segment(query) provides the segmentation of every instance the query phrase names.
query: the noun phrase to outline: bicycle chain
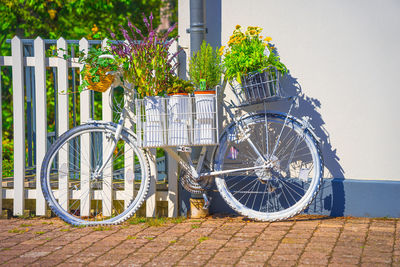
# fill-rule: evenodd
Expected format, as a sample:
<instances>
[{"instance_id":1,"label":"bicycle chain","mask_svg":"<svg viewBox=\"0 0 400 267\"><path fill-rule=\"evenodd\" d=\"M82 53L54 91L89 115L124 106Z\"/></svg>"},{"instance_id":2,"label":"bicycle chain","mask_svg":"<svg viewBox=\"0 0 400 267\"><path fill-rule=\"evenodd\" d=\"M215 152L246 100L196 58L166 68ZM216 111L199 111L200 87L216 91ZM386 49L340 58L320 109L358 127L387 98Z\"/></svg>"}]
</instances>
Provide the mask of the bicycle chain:
<instances>
[{"instance_id":1,"label":"bicycle chain","mask_svg":"<svg viewBox=\"0 0 400 267\"><path fill-rule=\"evenodd\" d=\"M208 176L200 177L199 179L195 179L191 174L191 173L187 171L183 168L180 175L179 176L179 180L184 189L191 193L196 194L203 194L203 193L211 188L214 182L214 177L212 176Z\"/></svg>"}]
</instances>

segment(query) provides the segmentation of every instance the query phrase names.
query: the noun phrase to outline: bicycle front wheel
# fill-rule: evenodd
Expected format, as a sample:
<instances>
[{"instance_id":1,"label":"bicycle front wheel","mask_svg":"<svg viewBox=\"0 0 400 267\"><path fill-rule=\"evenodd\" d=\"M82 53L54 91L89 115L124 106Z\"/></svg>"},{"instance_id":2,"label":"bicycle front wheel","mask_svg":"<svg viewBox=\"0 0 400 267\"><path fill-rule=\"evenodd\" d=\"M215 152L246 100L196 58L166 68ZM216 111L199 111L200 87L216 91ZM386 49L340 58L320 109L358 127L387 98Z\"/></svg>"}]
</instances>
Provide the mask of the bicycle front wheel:
<instances>
[{"instance_id":1,"label":"bicycle front wheel","mask_svg":"<svg viewBox=\"0 0 400 267\"><path fill-rule=\"evenodd\" d=\"M229 206L242 215L258 220L267 221L283 220L293 216L304 210L314 199L319 189L322 177L323 169L322 157L316 141L310 131L295 119L280 114L270 113L261 113L251 115L227 127L220 139L220 146L216 154L215 163L215 171L247 168L247 170L227 174L216 178L216 184L220 193ZM248 168L266 166L258 169L250 169ZM244 132L238 128L243 126ZM247 141L251 139L253 146Z\"/></svg>"},{"instance_id":2,"label":"bicycle front wheel","mask_svg":"<svg viewBox=\"0 0 400 267\"><path fill-rule=\"evenodd\" d=\"M116 140L115 135L116 128L115 124L97 122L78 126L68 131L58 138L48 151L43 161L41 172L41 185L44 196L54 213L69 224L76 225L97 225L118 224L133 215L143 202L147 193L149 185L149 164L146 155L135 144L135 137L122 129L120 140Z\"/></svg>"}]
</instances>

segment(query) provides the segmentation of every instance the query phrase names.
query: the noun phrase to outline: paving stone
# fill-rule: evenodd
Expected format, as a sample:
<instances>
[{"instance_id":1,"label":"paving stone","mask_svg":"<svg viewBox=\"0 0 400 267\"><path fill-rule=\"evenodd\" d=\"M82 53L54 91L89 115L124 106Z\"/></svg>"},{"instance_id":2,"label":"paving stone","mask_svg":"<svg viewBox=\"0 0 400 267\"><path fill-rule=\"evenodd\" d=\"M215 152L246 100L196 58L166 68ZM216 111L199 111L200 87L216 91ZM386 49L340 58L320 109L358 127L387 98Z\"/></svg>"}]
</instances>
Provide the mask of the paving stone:
<instances>
[{"instance_id":1,"label":"paving stone","mask_svg":"<svg viewBox=\"0 0 400 267\"><path fill-rule=\"evenodd\" d=\"M177 224L169 224L159 227L150 227L146 224L115 226L109 231L96 231L92 228L75 228L67 226L58 219L42 220L0 220L0 264L7 266L20 266L24 265L37 266L107 266L249 266L360 266L400 266L400 230L400 221L388 219L348 218L333 218L302 215L284 222L266 223L253 222L242 217L211 217L197 221L190 220ZM21 233L9 233L8 230L21 229L21 224L30 224L28 231ZM192 225L200 225L193 229ZM46 233L38 235L38 231ZM200 241L201 237L208 237ZM42 224L49 222L54 224Z\"/></svg>"}]
</instances>

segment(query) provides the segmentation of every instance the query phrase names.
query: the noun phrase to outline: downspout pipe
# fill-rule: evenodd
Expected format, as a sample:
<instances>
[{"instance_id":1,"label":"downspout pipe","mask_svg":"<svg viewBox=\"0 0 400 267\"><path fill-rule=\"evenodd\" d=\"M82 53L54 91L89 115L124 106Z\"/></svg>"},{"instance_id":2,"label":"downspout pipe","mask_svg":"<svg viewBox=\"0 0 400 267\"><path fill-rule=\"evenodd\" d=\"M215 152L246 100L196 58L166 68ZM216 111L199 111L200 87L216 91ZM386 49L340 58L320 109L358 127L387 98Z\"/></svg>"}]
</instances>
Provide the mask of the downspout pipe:
<instances>
[{"instance_id":1,"label":"downspout pipe","mask_svg":"<svg viewBox=\"0 0 400 267\"><path fill-rule=\"evenodd\" d=\"M191 55L199 51L202 43L205 39L205 35L207 31L206 26L206 11L205 0L190 0L190 27L191 28L187 29L187 33L190 33L190 45Z\"/></svg>"},{"instance_id":2,"label":"downspout pipe","mask_svg":"<svg viewBox=\"0 0 400 267\"><path fill-rule=\"evenodd\" d=\"M190 35L190 56L192 56L198 51L199 51L202 43L205 39L207 31L206 26L206 0L190 0L190 28L186 30ZM203 205L206 204L205 200L202 195L191 194L190 203L190 213L192 218L196 218L206 216L208 213L208 204L206 208L203 208ZM193 159L198 159L198 155L200 154L200 150L195 148L192 152L191 157ZM192 203L196 202L202 201L201 205L192 205Z\"/></svg>"}]
</instances>

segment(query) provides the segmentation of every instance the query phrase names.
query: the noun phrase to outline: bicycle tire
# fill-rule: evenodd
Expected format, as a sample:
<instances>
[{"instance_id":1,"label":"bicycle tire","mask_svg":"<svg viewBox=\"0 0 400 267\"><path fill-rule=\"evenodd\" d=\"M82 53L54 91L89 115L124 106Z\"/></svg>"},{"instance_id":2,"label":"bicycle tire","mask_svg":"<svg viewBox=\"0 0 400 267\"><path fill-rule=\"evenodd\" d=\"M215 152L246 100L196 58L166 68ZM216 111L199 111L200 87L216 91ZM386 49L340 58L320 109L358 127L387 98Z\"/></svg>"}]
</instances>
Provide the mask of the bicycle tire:
<instances>
[{"instance_id":1,"label":"bicycle tire","mask_svg":"<svg viewBox=\"0 0 400 267\"><path fill-rule=\"evenodd\" d=\"M321 152L319 148L318 143L309 129L296 119L282 114L265 112L263 113L251 114L228 126L221 136L219 147L214 160L216 171L227 170L231 168L240 168L265 165L262 157L258 156L245 139L240 135L238 124L248 130L247 134L259 150L264 154L264 158L269 159L272 163L272 167L240 172L216 177L215 181L218 189L225 202L234 210L240 214L249 218L262 221L274 221L283 220L297 215L309 206L318 193L323 175L323 165ZM277 138L277 133L280 133L280 139ZM275 143L276 147L274 156Z\"/></svg>"},{"instance_id":2,"label":"bicycle tire","mask_svg":"<svg viewBox=\"0 0 400 267\"><path fill-rule=\"evenodd\" d=\"M111 151L116 129L116 124L112 123L93 122L75 127L61 135L48 150L43 160L41 171L41 185L44 196L50 208L56 215L69 224L91 226L117 224L123 222L134 214L142 204L147 194L149 186L149 176L150 172L148 159L146 154L136 146L136 138L125 129L121 131L121 136L112 154L112 159L107 164L102 173L95 177L95 170L105 161L107 148Z\"/></svg>"}]
</instances>

